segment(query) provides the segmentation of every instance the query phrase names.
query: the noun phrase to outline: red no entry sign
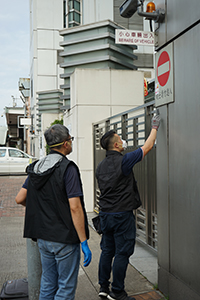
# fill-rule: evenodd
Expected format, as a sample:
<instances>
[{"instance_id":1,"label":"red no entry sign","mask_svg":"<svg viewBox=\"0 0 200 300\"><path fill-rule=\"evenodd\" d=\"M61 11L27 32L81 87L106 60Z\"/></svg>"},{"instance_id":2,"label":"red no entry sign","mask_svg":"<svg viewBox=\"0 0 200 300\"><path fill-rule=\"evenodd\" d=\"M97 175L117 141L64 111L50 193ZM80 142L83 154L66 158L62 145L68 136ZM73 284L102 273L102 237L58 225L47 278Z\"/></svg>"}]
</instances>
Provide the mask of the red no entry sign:
<instances>
[{"instance_id":1,"label":"red no entry sign","mask_svg":"<svg viewBox=\"0 0 200 300\"><path fill-rule=\"evenodd\" d=\"M165 51L163 51L160 56L158 60L157 67L157 71L156 69L157 74L157 78L160 85L163 87L165 86L169 78L171 67L170 59L169 54Z\"/></svg>"},{"instance_id":2,"label":"red no entry sign","mask_svg":"<svg viewBox=\"0 0 200 300\"><path fill-rule=\"evenodd\" d=\"M174 102L174 71L173 62L174 58L173 51L174 53L173 47L173 43L170 43L160 51L156 53L155 58L155 103L156 107L164 105L169 103Z\"/></svg>"}]
</instances>

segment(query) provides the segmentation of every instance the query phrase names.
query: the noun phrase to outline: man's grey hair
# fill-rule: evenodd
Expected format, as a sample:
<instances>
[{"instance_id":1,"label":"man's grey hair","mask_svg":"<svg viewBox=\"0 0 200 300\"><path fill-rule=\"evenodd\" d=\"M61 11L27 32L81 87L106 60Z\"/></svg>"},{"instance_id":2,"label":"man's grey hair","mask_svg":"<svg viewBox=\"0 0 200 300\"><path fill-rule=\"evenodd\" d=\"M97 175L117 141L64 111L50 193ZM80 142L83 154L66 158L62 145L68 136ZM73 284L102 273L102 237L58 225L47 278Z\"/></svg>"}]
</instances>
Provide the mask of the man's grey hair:
<instances>
[{"instance_id":1,"label":"man's grey hair","mask_svg":"<svg viewBox=\"0 0 200 300\"><path fill-rule=\"evenodd\" d=\"M45 131L44 135L45 137L46 142L48 146L53 146L61 143L67 140L69 137L70 136L68 128L63 125L59 124L54 124L56 125L53 125Z\"/></svg>"}]
</instances>

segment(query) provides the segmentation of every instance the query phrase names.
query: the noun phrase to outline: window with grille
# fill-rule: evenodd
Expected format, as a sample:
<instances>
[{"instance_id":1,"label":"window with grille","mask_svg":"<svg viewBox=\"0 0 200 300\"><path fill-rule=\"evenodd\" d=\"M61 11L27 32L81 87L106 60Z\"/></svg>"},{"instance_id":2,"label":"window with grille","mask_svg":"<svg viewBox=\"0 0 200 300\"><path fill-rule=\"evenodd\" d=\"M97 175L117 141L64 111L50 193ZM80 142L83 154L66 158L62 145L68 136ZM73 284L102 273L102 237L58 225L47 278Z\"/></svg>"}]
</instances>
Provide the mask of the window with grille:
<instances>
[{"instance_id":1,"label":"window with grille","mask_svg":"<svg viewBox=\"0 0 200 300\"><path fill-rule=\"evenodd\" d=\"M68 28L76 26L79 26L81 23L81 1L77 0L64 0L63 5L64 3L64 28L68 27Z\"/></svg>"}]
</instances>

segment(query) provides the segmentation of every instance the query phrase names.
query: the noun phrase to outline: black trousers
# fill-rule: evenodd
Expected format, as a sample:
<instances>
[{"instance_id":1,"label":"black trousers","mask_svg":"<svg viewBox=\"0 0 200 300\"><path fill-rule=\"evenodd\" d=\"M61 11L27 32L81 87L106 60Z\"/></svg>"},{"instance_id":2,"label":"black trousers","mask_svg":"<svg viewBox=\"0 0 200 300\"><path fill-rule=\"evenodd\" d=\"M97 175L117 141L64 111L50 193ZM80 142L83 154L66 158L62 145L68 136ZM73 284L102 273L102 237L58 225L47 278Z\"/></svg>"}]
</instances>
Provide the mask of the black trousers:
<instances>
[{"instance_id":1,"label":"black trousers","mask_svg":"<svg viewBox=\"0 0 200 300\"><path fill-rule=\"evenodd\" d=\"M135 221L135 217L132 211L126 212L111 214L100 212L100 219L102 232L103 232L100 246L102 250L99 263L99 284L105 288L109 287L110 281L111 269L113 277L112 288L113 292L120 292L124 290L124 282L126 274L127 267L129 262L129 257L133 254L134 250L136 233Z\"/></svg>"}]
</instances>

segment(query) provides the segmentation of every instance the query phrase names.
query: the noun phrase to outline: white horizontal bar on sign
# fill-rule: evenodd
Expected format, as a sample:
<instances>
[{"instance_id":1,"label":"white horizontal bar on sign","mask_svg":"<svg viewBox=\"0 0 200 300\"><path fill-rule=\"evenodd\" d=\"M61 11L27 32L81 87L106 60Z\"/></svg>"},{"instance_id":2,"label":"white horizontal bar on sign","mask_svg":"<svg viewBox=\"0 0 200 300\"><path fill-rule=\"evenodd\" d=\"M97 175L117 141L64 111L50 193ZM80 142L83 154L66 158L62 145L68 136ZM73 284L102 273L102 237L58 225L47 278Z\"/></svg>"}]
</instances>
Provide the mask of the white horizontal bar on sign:
<instances>
[{"instance_id":1,"label":"white horizontal bar on sign","mask_svg":"<svg viewBox=\"0 0 200 300\"><path fill-rule=\"evenodd\" d=\"M160 76L168 72L169 72L170 68L169 65L169 61L165 62L167 63L164 63L158 67L158 76Z\"/></svg>"}]
</instances>

